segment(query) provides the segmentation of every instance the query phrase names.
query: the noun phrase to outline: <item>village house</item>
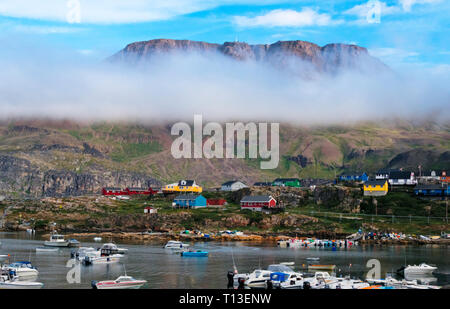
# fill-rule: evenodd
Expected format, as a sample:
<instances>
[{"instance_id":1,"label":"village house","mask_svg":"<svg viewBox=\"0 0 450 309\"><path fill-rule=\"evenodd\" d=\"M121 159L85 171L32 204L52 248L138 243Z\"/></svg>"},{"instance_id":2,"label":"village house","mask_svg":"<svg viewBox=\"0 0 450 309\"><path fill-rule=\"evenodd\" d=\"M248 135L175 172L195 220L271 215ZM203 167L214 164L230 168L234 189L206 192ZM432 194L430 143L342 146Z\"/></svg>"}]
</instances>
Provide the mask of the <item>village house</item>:
<instances>
[{"instance_id":1,"label":"village house","mask_svg":"<svg viewBox=\"0 0 450 309\"><path fill-rule=\"evenodd\" d=\"M131 187L132 188L127 188L123 191L127 194L125 195L152 195L156 193L150 188L146 188L148 189L143 188Z\"/></svg>"},{"instance_id":2,"label":"village house","mask_svg":"<svg viewBox=\"0 0 450 309\"><path fill-rule=\"evenodd\" d=\"M274 180L272 184L273 186L294 187L301 187L301 183L300 179L296 178L278 178Z\"/></svg>"},{"instance_id":3,"label":"village house","mask_svg":"<svg viewBox=\"0 0 450 309\"><path fill-rule=\"evenodd\" d=\"M124 195L125 193L121 188L115 187L105 187L103 188L102 189L102 195L108 196L113 195Z\"/></svg>"},{"instance_id":4,"label":"village house","mask_svg":"<svg viewBox=\"0 0 450 309\"><path fill-rule=\"evenodd\" d=\"M234 180L233 181L229 181L222 184L221 187L221 191L237 191L244 188L248 188L248 186L242 182Z\"/></svg>"},{"instance_id":5,"label":"village house","mask_svg":"<svg viewBox=\"0 0 450 309\"><path fill-rule=\"evenodd\" d=\"M396 172L401 170L395 169L381 169L377 171L375 175L375 179L378 180L385 179L389 179L389 176L391 172Z\"/></svg>"},{"instance_id":6,"label":"village house","mask_svg":"<svg viewBox=\"0 0 450 309\"><path fill-rule=\"evenodd\" d=\"M406 185L415 185L417 184L417 180L415 177L413 172L409 171L394 171L389 173L389 183L391 186Z\"/></svg>"},{"instance_id":7,"label":"village house","mask_svg":"<svg viewBox=\"0 0 450 309\"><path fill-rule=\"evenodd\" d=\"M182 195L178 195L174 200L172 205L175 207L182 208L194 208L205 207L207 206L207 202L206 198L201 195L188 194L184 194Z\"/></svg>"},{"instance_id":8,"label":"village house","mask_svg":"<svg viewBox=\"0 0 450 309\"><path fill-rule=\"evenodd\" d=\"M157 213L157 209L156 209L152 207L145 207L144 210L144 214L153 214Z\"/></svg>"},{"instance_id":9,"label":"village house","mask_svg":"<svg viewBox=\"0 0 450 309\"><path fill-rule=\"evenodd\" d=\"M441 175L440 180L441 182L450 183L450 176L447 176L446 171L443 171Z\"/></svg>"},{"instance_id":10,"label":"village house","mask_svg":"<svg viewBox=\"0 0 450 309\"><path fill-rule=\"evenodd\" d=\"M378 180L366 181L363 186L364 192L364 196L383 196L387 194L388 192L388 181L384 179L385 180Z\"/></svg>"},{"instance_id":11,"label":"village house","mask_svg":"<svg viewBox=\"0 0 450 309\"><path fill-rule=\"evenodd\" d=\"M434 184L429 184L425 185L417 185L414 189L414 191L415 195L420 196L443 196L448 194L448 185Z\"/></svg>"},{"instance_id":12,"label":"village house","mask_svg":"<svg viewBox=\"0 0 450 309\"><path fill-rule=\"evenodd\" d=\"M262 187L269 187L273 185L273 183L271 182L255 182L253 186Z\"/></svg>"},{"instance_id":13,"label":"village house","mask_svg":"<svg viewBox=\"0 0 450 309\"><path fill-rule=\"evenodd\" d=\"M364 182L368 180L368 176L364 171L364 173L346 174L340 175L339 178L340 181L362 181Z\"/></svg>"},{"instance_id":14,"label":"village house","mask_svg":"<svg viewBox=\"0 0 450 309\"><path fill-rule=\"evenodd\" d=\"M193 180L181 180L177 183L174 183L166 185L162 188L163 193L181 193L185 192L200 193L202 192L202 187L196 184L197 183Z\"/></svg>"},{"instance_id":15,"label":"village house","mask_svg":"<svg viewBox=\"0 0 450 309\"><path fill-rule=\"evenodd\" d=\"M224 199L207 199L207 206L222 206L227 205L227 201Z\"/></svg>"},{"instance_id":16,"label":"village house","mask_svg":"<svg viewBox=\"0 0 450 309\"><path fill-rule=\"evenodd\" d=\"M262 211L264 207L265 208L274 208L278 205L276 201L272 196L268 195L260 195L258 196L245 196L240 200L241 209L249 209L253 211Z\"/></svg>"},{"instance_id":17,"label":"village house","mask_svg":"<svg viewBox=\"0 0 450 309\"><path fill-rule=\"evenodd\" d=\"M441 173L433 170L434 171L425 171L421 173L417 177L418 180L429 181L439 181Z\"/></svg>"}]
</instances>

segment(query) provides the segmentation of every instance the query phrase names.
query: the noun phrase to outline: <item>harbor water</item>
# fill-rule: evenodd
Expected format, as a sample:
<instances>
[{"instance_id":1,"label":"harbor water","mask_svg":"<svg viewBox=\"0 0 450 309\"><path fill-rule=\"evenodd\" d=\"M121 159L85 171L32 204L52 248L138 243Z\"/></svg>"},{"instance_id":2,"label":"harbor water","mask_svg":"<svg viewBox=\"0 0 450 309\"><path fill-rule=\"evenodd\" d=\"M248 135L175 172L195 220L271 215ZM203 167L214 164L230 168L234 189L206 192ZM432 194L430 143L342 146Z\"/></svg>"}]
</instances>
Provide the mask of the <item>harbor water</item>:
<instances>
[{"instance_id":1,"label":"harbor water","mask_svg":"<svg viewBox=\"0 0 450 309\"><path fill-rule=\"evenodd\" d=\"M342 248L280 248L273 243L231 242L200 242L190 243L192 248L210 252L208 257L183 257L163 248L165 243L111 240L122 247L128 249L128 253L117 264L80 266L80 283L69 283L67 279L71 266L67 267L71 252L75 248L61 248L56 252L36 252L36 247L41 247L45 239L40 235L30 235L25 232L11 233L0 233L0 254L10 254L9 261L30 261L39 271L38 281L44 283L44 288L91 288L91 281L114 279L125 272L137 279L144 279L149 282L144 288L186 288L193 289L216 288L227 288L226 273L233 268L233 261L240 273L251 272L258 268L265 268L269 265L284 262L295 262L294 270L307 265L306 257L320 257L320 264L336 264L336 276L345 275L363 279L369 269L366 265L370 259L377 259L381 265L381 278L385 277L386 273L392 273L405 264L418 264L423 262L436 265L438 270L431 279L433 285L450 285L450 248L433 245L421 246L391 246L361 245L346 249ZM80 238L81 246L99 248L105 241L110 243L111 239L104 239L100 242Z\"/></svg>"}]
</instances>

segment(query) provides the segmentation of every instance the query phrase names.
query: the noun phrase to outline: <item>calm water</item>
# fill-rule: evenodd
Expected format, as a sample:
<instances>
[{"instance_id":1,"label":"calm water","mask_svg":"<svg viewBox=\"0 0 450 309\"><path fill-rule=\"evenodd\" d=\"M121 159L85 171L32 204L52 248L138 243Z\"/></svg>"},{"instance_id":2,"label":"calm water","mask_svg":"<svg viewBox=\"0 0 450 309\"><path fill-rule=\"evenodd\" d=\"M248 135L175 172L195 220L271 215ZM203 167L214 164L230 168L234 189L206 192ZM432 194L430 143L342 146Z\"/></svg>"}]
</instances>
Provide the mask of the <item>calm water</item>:
<instances>
[{"instance_id":1,"label":"calm water","mask_svg":"<svg viewBox=\"0 0 450 309\"><path fill-rule=\"evenodd\" d=\"M61 248L58 252L50 253L36 253L35 248L43 245L43 239L40 235L33 236L23 233L0 233L0 254L11 254L11 261L30 260L39 271L38 281L44 283L44 288L91 288L90 284L92 280L102 280L113 279L124 273L125 266L127 274L139 279L144 279L148 281L148 288L226 288L227 281L226 276L227 271L232 269L234 259L239 272L250 272L260 266L264 268L270 264L284 262L295 262L296 267L306 263L306 257L320 257L320 264L337 264L337 274L349 275L362 278L368 270L365 266L369 259L376 258L381 262L382 278L388 272L394 271L406 262L410 264L416 264L424 262L438 266L438 272L435 284L441 285L450 284L450 248L431 246L412 247L398 246L381 247L377 246L359 246L348 249L339 249L334 252L330 249L304 248L279 248L273 245L242 242L202 242L190 243L194 248L207 250L210 254L208 258L189 258L167 252L163 247L164 243L147 243L115 241L120 247L129 248L128 253L120 264L81 266L81 284L69 284L66 280L66 274L71 269L65 266L70 257L71 248ZM83 246L98 248L103 243L97 243L89 239L79 238Z\"/></svg>"}]
</instances>

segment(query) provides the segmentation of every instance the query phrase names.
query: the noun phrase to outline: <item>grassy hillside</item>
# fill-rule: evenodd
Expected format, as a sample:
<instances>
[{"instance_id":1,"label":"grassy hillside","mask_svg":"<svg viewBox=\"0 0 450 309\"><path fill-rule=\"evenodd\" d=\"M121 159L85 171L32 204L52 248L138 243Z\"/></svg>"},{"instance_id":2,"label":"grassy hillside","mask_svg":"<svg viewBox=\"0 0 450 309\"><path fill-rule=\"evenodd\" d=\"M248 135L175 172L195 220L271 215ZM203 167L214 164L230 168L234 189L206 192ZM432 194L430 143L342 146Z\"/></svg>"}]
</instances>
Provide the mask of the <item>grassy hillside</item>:
<instances>
[{"instance_id":1,"label":"grassy hillside","mask_svg":"<svg viewBox=\"0 0 450 309\"><path fill-rule=\"evenodd\" d=\"M275 170L260 170L259 165L260 159L174 159L169 151L174 137L170 135L170 125L143 125L124 123L104 123L85 124L63 121L28 120L26 121L11 121L0 124L0 154L24 159L41 171L54 170L65 170L81 174L108 171L122 171L144 173L164 182L176 181L181 178L192 178L206 186L215 186L229 179L241 179L249 183L257 181L270 180L276 177L333 178L343 172L360 171L373 172L380 168L394 164L397 167L414 167L419 161L425 170L427 167L450 169L450 161L448 153L450 146L450 132L449 125L429 123L417 125L402 122L377 124L365 123L355 125L302 127L285 124L280 124L280 164ZM396 156L409 152L408 156ZM415 155L425 151L421 156Z\"/></svg>"}]
</instances>

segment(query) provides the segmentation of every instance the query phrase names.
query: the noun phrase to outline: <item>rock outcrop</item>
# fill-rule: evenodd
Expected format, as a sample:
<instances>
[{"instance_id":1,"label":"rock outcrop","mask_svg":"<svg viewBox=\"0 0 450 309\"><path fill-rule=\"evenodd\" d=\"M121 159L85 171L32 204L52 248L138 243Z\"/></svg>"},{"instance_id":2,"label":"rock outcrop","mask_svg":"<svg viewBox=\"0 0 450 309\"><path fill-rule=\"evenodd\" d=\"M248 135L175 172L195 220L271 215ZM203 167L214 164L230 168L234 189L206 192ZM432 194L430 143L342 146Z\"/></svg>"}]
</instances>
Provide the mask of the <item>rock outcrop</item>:
<instances>
[{"instance_id":1,"label":"rock outcrop","mask_svg":"<svg viewBox=\"0 0 450 309\"><path fill-rule=\"evenodd\" d=\"M276 67L288 69L296 73L304 73L312 70L320 72L335 73L344 69L363 71L370 70L380 71L387 70L386 66L379 60L369 55L367 49L356 45L340 44L329 44L322 47L313 43L299 40L293 41L281 41L271 44L265 44L251 45L244 42L226 42L222 44L217 44L198 41L163 39L155 39L147 41L136 42L129 44L122 50L108 59L113 62L139 63L151 59L156 56L172 54L201 53L199 54L217 53L241 61L254 61L270 63Z\"/></svg>"}]
</instances>

